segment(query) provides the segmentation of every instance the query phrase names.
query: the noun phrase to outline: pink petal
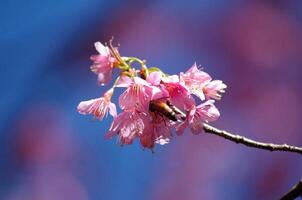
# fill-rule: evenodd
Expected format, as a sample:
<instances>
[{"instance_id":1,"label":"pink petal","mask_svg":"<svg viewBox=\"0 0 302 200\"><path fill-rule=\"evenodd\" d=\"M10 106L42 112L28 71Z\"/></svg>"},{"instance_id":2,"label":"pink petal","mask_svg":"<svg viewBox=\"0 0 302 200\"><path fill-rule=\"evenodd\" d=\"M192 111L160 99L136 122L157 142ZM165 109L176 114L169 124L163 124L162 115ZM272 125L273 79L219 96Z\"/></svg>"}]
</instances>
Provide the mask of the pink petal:
<instances>
[{"instance_id":1,"label":"pink petal","mask_svg":"<svg viewBox=\"0 0 302 200\"><path fill-rule=\"evenodd\" d=\"M107 139L111 138L119 132L124 125L129 121L126 120L129 120L131 113L132 112L123 112L121 113L115 117L108 132L105 134L105 138Z\"/></svg>"},{"instance_id":2,"label":"pink petal","mask_svg":"<svg viewBox=\"0 0 302 200\"><path fill-rule=\"evenodd\" d=\"M201 70L199 70L195 62L192 67L184 74L183 75L187 76L191 79L195 81L197 81L201 83L208 81L210 81L212 79L210 75L207 73Z\"/></svg>"},{"instance_id":3,"label":"pink petal","mask_svg":"<svg viewBox=\"0 0 302 200\"><path fill-rule=\"evenodd\" d=\"M162 76L162 80L166 83L178 83L179 81L179 76L175 75L171 75L173 76L163 77Z\"/></svg>"},{"instance_id":4,"label":"pink petal","mask_svg":"<svg viewBox=\"0 0 302 200\"><path fill-rule=\"evenodd\" d=\"M131 87L130 87L125 90L127 91L125 91L120 95L119 100L119 104L121 108L121 109L125 110L126 109L130 109L134 107L137 102L138 104L138 98L133 88Z\"/></svg>"},{"instance_id":5,"label":"pink petal","mask_svg":"<svg viewBox=\"0 0 302 200\"><path fill-rule=\"evenodd\" d=\"M95 42L95 44L94 44L96 49L99 53L101 55L108 56L110 53L108 47L106 47L100 42Z\"/></svg>"},{"instance_id":6,"label":"pink petal","mask_svg":"<svg viewBox=\"0 0 302 200\"><path fill-rule=\"evenodd\" d=\"M201 99L201 100L205 100L205 96L203 92L203 86L208 82L212 79L211 78L208 74L203 71L199 70L195 63L188 71L184 73L180 73L180 78L181 82L185 84L186 88L190 91L190 93L195 95Z\"/></svg>"},{"instance_id":7,"label":"pink petal","mask_svg":"<svg viewBox=\"0 0 302 200\"><path fill-rule=\"evenodd\" d=\"M148 85L148 83L143 79L139 77L134 77L134 81L136 84L143 85Z\"/></svg>"},{"instance_id":8,"label":"pink petal","mask_svg":"<svg viewBox=\"0 0 302 200\"><path fill-rule=\"evenodd\" d=\"M194 104L195 106L195 101L193 97L189 94L188 90L182 85L179 83L166 83L165 86L165 88L169 93L171 101L171 103L177 107L182 110L186 110L190 109Z\"/></svg>"},{"instance_id":9,"label":"pink petal","mask_svg":"<svg viewBox=\"0 0 302 200\"><path fill-rule=\"evenodd\" d=\"M154 86L151 86L144 80L140 78L136 77L134 79L134 83L129 86L126 91L121 94L119 98L119 102L120 106L123 110L126 109L131 109L135 107L136 109L140 111L147 112L148 110L149 103L154 95L162 91Z\"/></svg>"},{"instance_id":10,"label":"pink petal","mask_svg":"<svg viewBox=\"0 0 302 200\"><path fill-rule=\"evenodd\" d=\"M109 63L108 56L98 55L94 55L90 56L90 59L94 62L98 64L102 63L105 64Z\"/></svg>"},{"instance_id":11,"label":"pink petal","mask_svg":"<svg viewBox=\"0 0 302 200\"><path fill-rule=\"evenodd\" d=\"M128 87L133 83L134 83L133 79L129 78L131 77L125 76L120 76L120 77L115 87Z\"/></svg>"},{"instance_id":12,"label":"pink petal","mask_svg":"<svg viewBox=\"0 0 302 200\"><path fill-rule=\"evenodd\" d=\"M93 99L86 101L81 101L77 108L79 113L84 115L91 114L93 115L100 120L102 120L107 113L108 112L108 108L109 100L108 102L105 98L101 97L102 98Z\"/></svg>"},{"instance_id":13,"label":"pink petal","mask_svg":"<svg viewBox=\"0 0 302 200\"><path fill-rule=\"evenodd\" d=\"M104 85L109 83L112 78L112 72L113 71L109 70L107 71L106 71L102 73L98 73L98 82L100 85Z\"/></svg>"},{"instance_id":14,"label":"pink petal","mask_svg":"<svg viewBox=\"0 0 302 200\"><path fill-rule=\"evenodd\" d=\"M182 135L187 127L188 125L188 123L186 119L185 121L177 126L176 127L176 131L177 135Z\"/></svg>"},{"instance_id":15,"label":"pink petal","mask_svg":"<svg viewBox=\"0 0 302 200\"><path fill-rule=\"evenodd\" d=\"M203 91L204 89L205 94L209 100L209 98L212 98L218 100L222 99L221 98L221 95L226 91L224 90L228 87L220 80L213 80L205 85Z\"/></svg>"},{"instance_id":16,"label":"pink petal","mask_svg":"<svg viewBox=\"0 0 302 200\"><path fill-rule=\"evenodd\" d=\"M140 141L141 145L145 148L153 149L154 147L154 143L155 141L152 135L144 135L140 137Z\"/></svg>"},{"instance_id":17,"label":"pink petal","mask_svg":"<svg viewBox=\"0 0 302 200\"><path fill-rule=\"evenodd\" d=\"M202 133L203 129L203 120L202 122L201 118L197 117L194 116L191 121L190 124L190 129L193 134L198 134Z\"/></svg>"},{"instance_id":18,"label":"pink petal","mask_svg":"<svg viewBox=\"0 0 302 200\"><path fill-rule=\"evenodd\" d=\"M80 114L86 115L91 113L91 108L95 103L95 102L99 100L100 99L90 99L92 100L85 101L81 101L77 107L77 109Z\"/></svg>"},{"instance_id":19,"label":"pink petal","mask_svg":"<svg viewBox=\"0 0 302 200\"><path fill-rule=\"evenodd\" d=\"M156 99L163 98L165 95L166 97L166 95L165 91L161 90L161 88L154 86L146 86L144 87L145 93L149 98L148 101Z\"/></svg>"},{"instance_id":20,"label":"pink petal","mask_svg":"<svg viewBox=\"0 0 302 200\"><path fill-rule=\"evenodd\" d=\"M118 116L117 115L116 107L114 103L110 103L109 106L109 111L110 115L112 115L114 117Z\"/></svg>"},{"instance_id":21,"label":"pink petal","mask_svg":"<svg viewBox=\"0 0 302 200\"><path fill-rule=\"evenodd\" d=\"M212 100L209 100L204 103L197 106L196 111L197 112L200 114L201 118L205 121L209 121L209 122L217 120L219 118L220 114L219 110L215 107L214 102L216 101Z\"/></svg>"},{"instance_id":22,"label":"pink petal","mask_svg":"<svg viewBox=\"0 0 302 200\"><path fill-rule=\"evenodd\" d=\"M144 132L140 137L140 141L141 145L145 148L149 148L150 149L154 148L154 144L155 140L153 130L154 129L146 128L145 127Z\"/></svg>"},{"instance_id":23,"label":"pink petal","mask_svg":"<svg viewBox=\"0 0 302 200\"><path fill-rule=\"evenodd\" d=\"M151 72L147 78L147 80L146 78L147 82L153 85L159 85L161 81L162 77L162 72Z\"/></svg>"},{"instance_id":24,"label":"pink petal","mask_svg":"<svg viewBox=\"0 0 302 200\"><path fill-rule=\"evenodd\" d=\"M129 115L129 119L126 119L127 123L124 124L120 131L120 142L123 144L131 144L135 138L140 136L143 132L145 125L144 120L143 120L141 115L135 111L133 111L130 117Z\"/></svg>"}]
</instances>

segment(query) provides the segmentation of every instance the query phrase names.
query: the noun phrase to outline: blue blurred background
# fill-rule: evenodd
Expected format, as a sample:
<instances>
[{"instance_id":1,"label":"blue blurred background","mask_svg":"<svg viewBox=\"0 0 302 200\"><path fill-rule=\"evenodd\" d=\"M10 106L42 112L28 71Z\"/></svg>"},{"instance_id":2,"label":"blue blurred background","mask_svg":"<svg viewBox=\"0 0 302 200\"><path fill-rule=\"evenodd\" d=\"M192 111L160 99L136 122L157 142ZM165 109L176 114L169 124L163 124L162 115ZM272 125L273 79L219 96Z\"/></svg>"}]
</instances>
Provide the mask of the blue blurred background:
<instances>
[{"instance_id":1,"label":"blue blurred background","mask_svg":"<svg viewBox=\"0 0 302 200\"><path fill-rule=\"evenodd\" d=\"M43 1L34 0L22 1L11 0L0 2L0 61L1 65L0 134L0 200L59 200L63 199L84 200L91 199L130 200L139 199L154 200L173 199L177 200L224 199L277 199L302 177L302 157L291 153L269 152L244 147L211 135L193 135L188 132L182 136L175 136L169 145L156 148L154 154L147 150L142 150L139 144L123 147L118 146L116 139L107 141L103 137L112 122L110 117L101 123L93 120L91 116L83 116L77 113L76 106L80 101L101 96L106 88L97 87L96 76L88 70L91 63L89 56L96 53L93 45L95 41L105 42L115 35L115 42L121 44L120 51L123 56L136 56L146 60L150 66L160 66L170 74L186 71L195 61L215 78L224 80L229 87L222 101L216 103L222 115L214 125L255 139L277 143L288 143L302 146L301 120L302 76L302 0L288 0L243 1L235 0L188 0L184 1L166 0L138 1L105 0Z\"/></svg>"}]
</instances>

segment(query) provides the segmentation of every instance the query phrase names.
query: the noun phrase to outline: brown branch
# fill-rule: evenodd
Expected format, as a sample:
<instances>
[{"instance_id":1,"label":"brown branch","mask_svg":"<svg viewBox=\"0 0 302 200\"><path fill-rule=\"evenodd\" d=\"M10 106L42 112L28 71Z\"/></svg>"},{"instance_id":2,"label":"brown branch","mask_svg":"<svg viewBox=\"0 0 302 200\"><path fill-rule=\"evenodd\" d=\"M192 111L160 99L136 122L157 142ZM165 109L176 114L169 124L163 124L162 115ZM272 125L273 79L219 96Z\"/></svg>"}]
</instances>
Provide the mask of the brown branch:
<instances>
[{"instance_id":1,"label":"brown branch","mask_svg":"<svg viewBox=\"0 0 302 200\"><path fill-rule=\"evenodd\" d=\"M283 196L280 200L293 200L299 197L299 196L302 197L302 178L297 184L292 187L290 191Z\"/></svg>"},{"instance_id":2,"label":"brown branch","mask_svg":"<svg viewBox=\"0 0 302 200\"><path fill-rule=\"evenodd\" d=\"M266 143L253 140L240 135L233 134L223 130L221 130L210 125L204 122L203 127L204 131L207 133L213 134L234 142L238 144L242 144L246 146L261 149L272 151L278 151L293 152L297 153L302 154L302 147L299 147L286 144L278 144ZM181 120L187 119L186 118L186 114L170 103L168 101L168 106L172 108L174 112L178 115L180 115Z\"/></svg>"},{"instance_id":3,"label":"brown branch","mask_svg":"<svg viewBox=\"0 0 302 200\"><path fill-rule=\"evenodd\" d=\"M267 150L272 151L278 151L293 152L297 153L302 154L302 148L290 145L284 144L276 144L259 142L242 136L233 134L223 130L218 129L208 124L204 123L203 128L205 132L219 136L231 141L250 147Z\"/></svg>"},{"instance_id":4,"label":"brown branch","mask_svg":"<svg viewBox=\"0 0 302 200\"><path fill-rule=\"evenodd\" d=\"M297 153L302 154L302 148L286 144L278 144L266 143L253 140L240 135L237 135L214 127L204 122L203 127L203 128L206 133L213 134L234 142L238 144L242 144L246 146L265 150L274 151L294 152ZM300 196L302 197L302 179L301 179L298 184L295 185L288 193L283 196L280 200L293 200ZM167 103L173 110L176 114L180 115L181 120L183 120L186 118L186 114L184 113L176 107L171 104Z\"/></svg>"}]
</instances>

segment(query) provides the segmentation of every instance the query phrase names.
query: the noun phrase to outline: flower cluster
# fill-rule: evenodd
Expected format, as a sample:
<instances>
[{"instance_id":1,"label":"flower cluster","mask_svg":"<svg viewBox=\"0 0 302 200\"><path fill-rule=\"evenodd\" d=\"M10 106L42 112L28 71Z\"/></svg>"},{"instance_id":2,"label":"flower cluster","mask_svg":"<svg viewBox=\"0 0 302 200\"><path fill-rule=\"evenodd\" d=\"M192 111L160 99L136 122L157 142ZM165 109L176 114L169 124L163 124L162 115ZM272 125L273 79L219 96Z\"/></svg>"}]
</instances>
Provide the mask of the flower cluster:
<instances>
[{"instance_id":1,"label":"flower cluster","mask_svg":"<svg viewBox=\"0 0 302 200\"><path fill-rule=\"evenodd\" d=\"M216 100L220 100L227 86L221 80L213 80L211 76L202 70L195 64L184 73L182 72L178 75L167 75L158 68L153 67L149 68L146 66L145 62L135 57L121 57L117 48L113 46L111 40L108 46L98 42L95 43L95 47L99 54L91 56L93 63L91 69L98 77L98 83L102 85L108 84L111 81L114 70L118 71L118 75L113 85L102 97L80 102L77 108L79 113L84 114L93 114L97 119L102 120L108 113L113 116L113 121L109 130L105 137L110 138L118 136L120 144L132 144L137 137L143 147L153 149L156 143L163 145L168 143L174 131L179 135L183 133L186 128L190 129L193 134L201 133L203 129L203 123L217 120L220 114L214 104ZM122 111L118 115L115 104L110 101L116 87L122 87L126 89L119 97L119 105ZM135 62L141 65L141 69L136 69L131 66ZM198 106L195 102L201 102Z\"/></svg>"}]
</instances>

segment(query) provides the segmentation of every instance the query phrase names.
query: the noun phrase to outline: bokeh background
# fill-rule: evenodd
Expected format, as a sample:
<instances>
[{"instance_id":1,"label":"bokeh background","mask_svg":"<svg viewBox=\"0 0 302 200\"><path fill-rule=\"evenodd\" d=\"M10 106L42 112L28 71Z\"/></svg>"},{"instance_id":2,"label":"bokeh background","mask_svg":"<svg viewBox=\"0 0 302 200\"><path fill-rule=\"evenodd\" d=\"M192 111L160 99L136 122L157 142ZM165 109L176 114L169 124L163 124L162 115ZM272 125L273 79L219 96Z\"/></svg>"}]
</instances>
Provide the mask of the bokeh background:
<instances>
[{"instance_id":1,"label":"bokeh background","mask_svg":"<svg viewBox=\"0 0 302 200\"><path fill-rule=\"evenodd\" d=\"M156 146L155 153L143 149L136 143L130 146L120 147L115 139L106 141L103 137L112 122L110 117L102 122L94 121L91 116L83 116L77 113L76 106L80 101L101 96L106 88L96 86L96 76L89 71L90 55L96 53L93 45L95 41L105 42L115 35L115 42L121 44L120 51L122 55L139 57L147 60L149 65L160 66L170 74L186 71L195 61L215 78L224 80L229 87L223 99L217 105L221 112L221 117L214 125L255 139L277 143L287 143L302 146L301 120L302 78L302 1L298 0L245 0L188 0L184 1L168 0L137 1L115 0L81 0L41 1L35 0L21 1L11 0L0 2L0 63L1 67L0 130L0 200L59 200L63 199L84 200L129 200L142 199L146 200L185 199L193 200L208 199L277 199L302 177L302 158L298 154L277 152L273 153L241 146L211 135L193 135L188 132L182 136L175 136L168 146Z\"/></svg>"}]
</instances>

